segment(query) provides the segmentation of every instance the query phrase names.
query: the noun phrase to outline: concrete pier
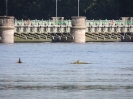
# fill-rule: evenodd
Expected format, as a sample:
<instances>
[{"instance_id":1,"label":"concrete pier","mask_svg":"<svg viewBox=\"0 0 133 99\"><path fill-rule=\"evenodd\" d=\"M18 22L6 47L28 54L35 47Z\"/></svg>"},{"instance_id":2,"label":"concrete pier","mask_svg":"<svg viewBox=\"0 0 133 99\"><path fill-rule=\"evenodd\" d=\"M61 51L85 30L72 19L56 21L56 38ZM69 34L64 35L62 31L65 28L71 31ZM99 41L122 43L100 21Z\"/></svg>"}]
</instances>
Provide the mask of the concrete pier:
<instances>
[{"instance_id":1,"label":"concrete pier","mask_svg":"<svg viewBox=\"0 0 133 99\"><path fill-rule=\"evenodd\" d=\"M133 37L131 37L131 42L133 42Z\"/></svg>"},{"instance_id":2,"label":"concrete pier","mask_svg":"<svg viewBox=\"0 0 133 99\"><path fill-rule=\"evenodd\" d=\"M73 16L72 18L72 22L71 33L73 37L74 37L73 42L80 43L85 43L86 41L85 32L86 34L86 26L85 21L86 17L82 16L77 17L79 16Z\"/></svg>"},{"instance_id":3,"label":"concrete pier","mask_svg":"<svg viewBox=\"0 0 133 99\"><path fill-rule=\"evenodd\" d=\"M14 17L12 16L0 16L0 43L14 43Z\"/></svg>"}]
</instances>

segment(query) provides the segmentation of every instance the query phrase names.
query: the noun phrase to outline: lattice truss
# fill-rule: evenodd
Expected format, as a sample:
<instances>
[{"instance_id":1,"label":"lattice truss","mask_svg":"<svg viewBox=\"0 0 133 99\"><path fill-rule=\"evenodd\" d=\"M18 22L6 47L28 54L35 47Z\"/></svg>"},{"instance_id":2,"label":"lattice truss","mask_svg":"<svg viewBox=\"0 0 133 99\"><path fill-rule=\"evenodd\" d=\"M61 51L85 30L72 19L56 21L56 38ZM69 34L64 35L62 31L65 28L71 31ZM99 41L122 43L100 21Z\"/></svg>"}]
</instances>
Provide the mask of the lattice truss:
<instances>
[{"instance_id":1,"label":"lattice truss","mask_svg":"<svg viewBox=\"0 0 133 99\"><path fill-rule=\"evenodd\" d=\"M119 27L117 26L111 27L113 26L101 26L103 27L96 26L98 27L94 26L96 27L89 26L91 27L87 27L86 33L86 37L92 39L97 40L102 39L100 40L115 39L123 39L121 40L127 39L131 40L131 39L133 36L133 31L131 26L126 27L124 26Z\"/></svg>"}]
</instances>

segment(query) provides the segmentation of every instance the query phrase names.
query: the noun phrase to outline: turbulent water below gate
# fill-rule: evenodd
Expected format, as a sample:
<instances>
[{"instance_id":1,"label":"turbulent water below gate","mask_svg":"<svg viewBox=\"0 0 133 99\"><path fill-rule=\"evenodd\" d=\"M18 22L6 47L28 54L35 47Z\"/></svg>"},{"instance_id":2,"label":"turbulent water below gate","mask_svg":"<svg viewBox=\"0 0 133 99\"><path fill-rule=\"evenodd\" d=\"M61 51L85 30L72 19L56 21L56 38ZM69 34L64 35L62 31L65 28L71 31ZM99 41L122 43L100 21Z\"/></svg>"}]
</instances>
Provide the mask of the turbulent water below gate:
<instances>
[{"instance_id":1,"label":"turbulent water below gate","mask_svg":"<svg viewBox=\"0 0 133 99\"><path fill-rule=\"evenodd\" d=\"M0 99L133 99L133 42L109 42L105 43L95 42L93 43L86 43L82 44L72 43L26 43L4 44L0 44ZM90 64L70 64L78 60L83 62L87 62ZM17 62L20 57L23 63L19 64L15 62Z\"/></svg>"}]
</instances>

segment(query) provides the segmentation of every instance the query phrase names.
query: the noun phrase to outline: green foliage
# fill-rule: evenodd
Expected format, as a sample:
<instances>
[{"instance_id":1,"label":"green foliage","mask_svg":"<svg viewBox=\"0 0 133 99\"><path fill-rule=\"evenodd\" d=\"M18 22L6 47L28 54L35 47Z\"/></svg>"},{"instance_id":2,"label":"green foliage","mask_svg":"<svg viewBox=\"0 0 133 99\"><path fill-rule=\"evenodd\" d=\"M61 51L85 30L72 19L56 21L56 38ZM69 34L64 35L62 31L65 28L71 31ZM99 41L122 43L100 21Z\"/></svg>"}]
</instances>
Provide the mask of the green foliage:
<instances>
[{"instance_id":1,"label":"green foliage","mask_svg":"<svg viewBox=\"0 0 133 99\"><path fill-rule=\"evenodd\" d=\"M129 17L133 16L133 10L132 12L133 6L133 0L80 0L80 4L79 2L80 8L79 7L80 12L80 16L86 16L88 20L89 19L118 19L123 16L129 16ZM55 17L56 13L56 0L8 0L8 15L13 16L18 19L45 19L47 20L51 18L51 17ZM78 0L58 0L58 16L61 17L65 17L65 19L71 19L71 16L77 16L78 12ZM0 16L1 16L5 15L6 11L6 0L1 0L0 7Z\"/></svg>"}]
</instances>

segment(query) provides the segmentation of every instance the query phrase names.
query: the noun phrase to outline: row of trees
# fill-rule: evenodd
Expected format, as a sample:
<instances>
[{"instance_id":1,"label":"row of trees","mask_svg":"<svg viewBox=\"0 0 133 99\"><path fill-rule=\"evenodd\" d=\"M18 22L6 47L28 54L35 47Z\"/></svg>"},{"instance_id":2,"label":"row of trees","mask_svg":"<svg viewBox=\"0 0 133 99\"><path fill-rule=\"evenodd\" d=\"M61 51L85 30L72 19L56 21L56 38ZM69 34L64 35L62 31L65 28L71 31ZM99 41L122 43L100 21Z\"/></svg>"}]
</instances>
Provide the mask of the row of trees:
<instances>
[{"instance_id":1,"label":"row of trees","mask_svg":"<svg viewBox=\"0 0 133 99\"><path fill-rule=\"evenodd\" d=\"M89 19L118 19L123 16L127 16L129 17L133 16L133 10L132 12L133 6L133 0L79 0L80 1L79 6L80 4L80 11L79 9L80 16L86 16L88 20ZM8 15L11 16L15 16L15 18L20 19L50 19L51 17L55 17L56 13L56 5L55 1L57 0L8 0ZM58 15L59 17L63 17L66 19L71 19L71 16L77 16L78 14L78 0L62 0L58 0ZM1 0L0 7L0 16L2 16L6 14L6 0Z\"/></svg>"}]
</instances>

